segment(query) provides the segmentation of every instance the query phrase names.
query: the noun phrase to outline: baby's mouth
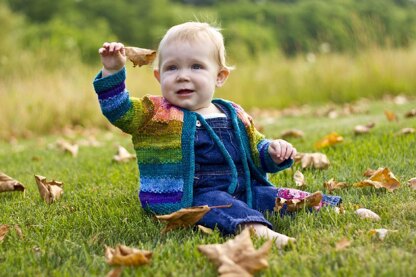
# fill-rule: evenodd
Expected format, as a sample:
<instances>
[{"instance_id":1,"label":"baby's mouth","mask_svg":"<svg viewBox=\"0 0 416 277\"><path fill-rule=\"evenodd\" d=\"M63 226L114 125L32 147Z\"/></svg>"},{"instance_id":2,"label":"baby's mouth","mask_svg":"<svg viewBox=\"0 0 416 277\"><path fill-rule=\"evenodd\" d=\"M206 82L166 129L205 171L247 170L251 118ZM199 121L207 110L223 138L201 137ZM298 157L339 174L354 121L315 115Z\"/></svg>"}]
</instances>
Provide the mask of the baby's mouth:
<instances>
[{"instance_id":1,"label":"baby's mouth","mask_svg":"<svg viewBox=\"0 0 416 277\"><path fill-rule=\"evenodd\" d=\"M182 90L178 90L176 93L179 95L185 95L193 93L195 91L188 89L180 89Z\"/></svg>"}]
</instances>

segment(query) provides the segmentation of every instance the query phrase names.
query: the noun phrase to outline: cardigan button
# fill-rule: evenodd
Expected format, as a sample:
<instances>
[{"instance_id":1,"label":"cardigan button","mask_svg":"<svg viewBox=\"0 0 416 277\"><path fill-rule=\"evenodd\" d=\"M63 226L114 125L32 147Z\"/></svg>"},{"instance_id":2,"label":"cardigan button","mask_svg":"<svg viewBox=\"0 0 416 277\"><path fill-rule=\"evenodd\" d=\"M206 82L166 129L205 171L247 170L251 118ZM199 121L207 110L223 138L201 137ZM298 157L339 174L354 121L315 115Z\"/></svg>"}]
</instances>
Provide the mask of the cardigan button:
<instances>
[{"instance_id":1,"label":"cardigan button","mask_svg":"<svg viewBox=\"0 0 416 277\"><path fill-rule=\"evenodd\" d=\"M202 125L200 121L198 119L196 122L196 126L199 127L203 126Z\"/></svg>"}]
</instances>

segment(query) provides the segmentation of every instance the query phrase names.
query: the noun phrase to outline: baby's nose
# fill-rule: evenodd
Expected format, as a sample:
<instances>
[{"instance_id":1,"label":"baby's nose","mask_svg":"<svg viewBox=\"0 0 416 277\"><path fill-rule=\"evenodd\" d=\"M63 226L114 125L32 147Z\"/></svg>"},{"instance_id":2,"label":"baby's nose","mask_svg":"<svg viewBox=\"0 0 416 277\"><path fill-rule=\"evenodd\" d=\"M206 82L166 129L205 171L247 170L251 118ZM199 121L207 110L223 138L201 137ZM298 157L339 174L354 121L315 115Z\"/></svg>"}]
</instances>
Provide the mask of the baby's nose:
<instances>
[{"instance_id":1,"label":"baby's nose","mask_svg":"<svg viewBox=\"0 0 416 277\"><path fill-rule=\"evenodd\" d=\"M184 70L180 70L177 75L176 80L179 81L189 81L190 79L189 74Z\"/></svg>"}]
</instances>

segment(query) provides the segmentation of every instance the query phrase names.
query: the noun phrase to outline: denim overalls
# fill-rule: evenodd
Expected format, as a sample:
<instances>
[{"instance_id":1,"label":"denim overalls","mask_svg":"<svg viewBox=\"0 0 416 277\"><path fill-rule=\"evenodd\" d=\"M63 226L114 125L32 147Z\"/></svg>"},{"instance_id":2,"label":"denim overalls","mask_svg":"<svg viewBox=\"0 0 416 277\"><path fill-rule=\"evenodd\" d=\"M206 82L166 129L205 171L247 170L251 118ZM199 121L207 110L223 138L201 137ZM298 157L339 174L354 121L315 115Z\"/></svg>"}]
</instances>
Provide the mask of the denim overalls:
<instances>
[{"instance_id":1,"label":"denim overalls","mask_svg":"<svg viewBox=\"0 0 416 277\"><path fill-rule=\"evenodd\" d=\"M235 234L238 229L238 225L244 223L260 223L272 228L271 223L265 219L263 212L273 212L276 197L281 197L287 199L306 197L310 193L292 189L281 189L271 186L258 185L252 183L252 195L253 203L251 208L246 204L245 183L245 175L238 149L235 135L227 109L219 107L227 116L204 119L218 136L229 154L237 169L238 175L238 181L236 189L232 195L227 191L228 187L232 180L230 167L227 163L225 158L205 127L201 125L200 121L197 121L195 140L195 173L193 197L193 206L206 205L210 206L225 205L231 204L232 206L228 208L215 208L208 212L197 224L203 225L212 229L216 227L224 234ZM323 201L331 205L338 205L341 200L330 196L324 196ZM251 182L257 182L253 180Z\"/></svg>"}]
</instances>

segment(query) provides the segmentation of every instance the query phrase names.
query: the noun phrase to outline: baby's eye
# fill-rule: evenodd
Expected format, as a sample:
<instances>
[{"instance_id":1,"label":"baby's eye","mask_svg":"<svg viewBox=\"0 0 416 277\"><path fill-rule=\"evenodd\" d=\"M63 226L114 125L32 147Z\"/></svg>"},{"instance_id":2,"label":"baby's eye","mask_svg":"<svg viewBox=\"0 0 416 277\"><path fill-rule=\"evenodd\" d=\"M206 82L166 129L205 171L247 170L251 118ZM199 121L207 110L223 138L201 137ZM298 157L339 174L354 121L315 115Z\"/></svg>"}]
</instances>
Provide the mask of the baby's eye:
<instances>
[{"instance_id":1,"label":"baby's eye","mask_svg":"<svg viewBox=\"0 0 416 277\"><path fill-rule=\"evenodd\" d=\"M166 67L166 71L170 71L177 70L177 66L175 65L169 65L167 66Z\"/></svg>"},{"instance_id":2,"label":"baby's eye","mask_svg":"<svg viewBox=\"0 0 416 277\"><path fill-rule=\"evenodd\" d=\"M194 64L190 67L193 69L203 69L203 66L200 64Z\"/></svg>"}]
</instances>

